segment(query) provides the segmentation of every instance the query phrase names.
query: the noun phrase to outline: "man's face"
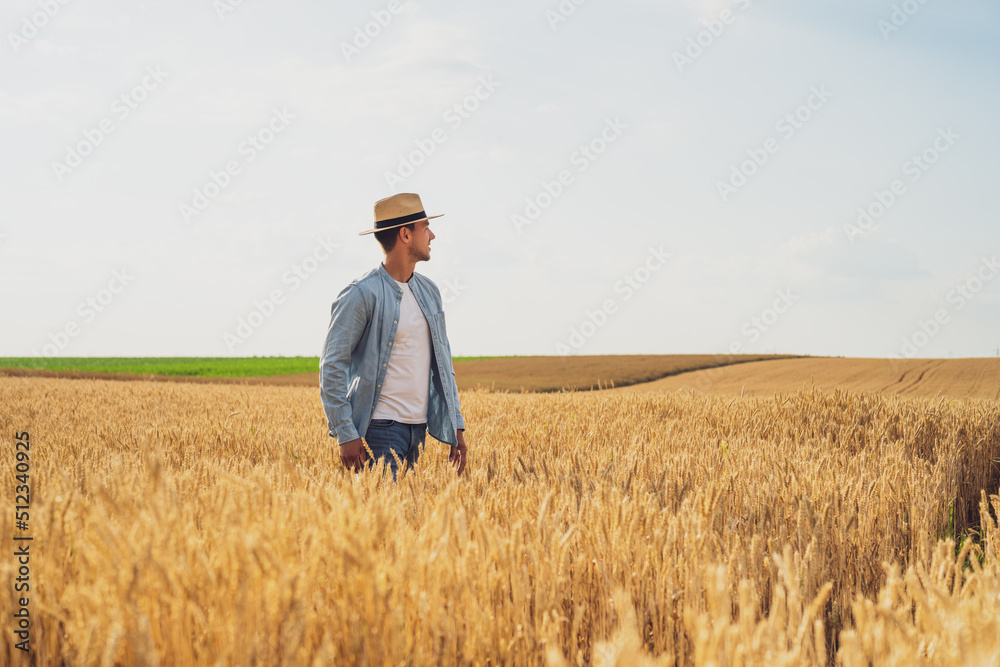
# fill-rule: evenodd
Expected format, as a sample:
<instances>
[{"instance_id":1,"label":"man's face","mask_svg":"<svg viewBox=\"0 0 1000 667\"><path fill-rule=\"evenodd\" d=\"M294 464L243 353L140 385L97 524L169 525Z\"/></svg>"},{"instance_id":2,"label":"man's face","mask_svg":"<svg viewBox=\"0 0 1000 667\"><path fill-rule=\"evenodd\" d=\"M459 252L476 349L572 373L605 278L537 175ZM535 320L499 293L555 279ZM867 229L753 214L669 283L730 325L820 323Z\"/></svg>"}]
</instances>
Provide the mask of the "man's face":
<instances>
[{"instance_id":1,"label":"man's face","mask_svg":"<svg viewBox=\"0 0 1000 667\"><path fill-rule=\"evenodd\" d=\"M430 261L430 243L435 237L434 233L429 229L429 220L423 220L415 223L415 230L411 233L407 230L410 238L409 251L410 258L416 261Z\"/></svg>"}]
</instances>

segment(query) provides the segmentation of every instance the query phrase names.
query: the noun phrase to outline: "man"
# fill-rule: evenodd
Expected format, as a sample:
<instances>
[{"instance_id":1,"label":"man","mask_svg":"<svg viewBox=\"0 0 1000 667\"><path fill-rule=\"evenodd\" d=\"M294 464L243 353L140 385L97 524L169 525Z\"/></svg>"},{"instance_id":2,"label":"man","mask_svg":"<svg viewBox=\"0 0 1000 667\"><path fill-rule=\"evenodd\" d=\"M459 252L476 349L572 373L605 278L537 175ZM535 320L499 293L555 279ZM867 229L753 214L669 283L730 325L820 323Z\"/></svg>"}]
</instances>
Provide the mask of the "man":
<instances>
[{"instance_id":1,"label":"man","mask_svg":"<svg viewBox=\"0 0 1000 667\"><path fill-rule=\"evenodd\" d=\"M417 262L430 260L430 242L436 237L429 227L429 220L443 215L427 216L417 194L403 193L377 201L374 207L375 227L358 235L374 233L385 254L384 262L345 287L333 302L329 327L320 363L320 390L331 436L337 438L343 466L355 471L383 460L390 466L395 481L398 467L393 452L408 468L416 464L427 433L451 446L449 460L461 476L467 463L467 447L440 292L434 282L413 270ZM362 434L374 458L369 459L362 443Z\"/></svg>"}]
</instances>

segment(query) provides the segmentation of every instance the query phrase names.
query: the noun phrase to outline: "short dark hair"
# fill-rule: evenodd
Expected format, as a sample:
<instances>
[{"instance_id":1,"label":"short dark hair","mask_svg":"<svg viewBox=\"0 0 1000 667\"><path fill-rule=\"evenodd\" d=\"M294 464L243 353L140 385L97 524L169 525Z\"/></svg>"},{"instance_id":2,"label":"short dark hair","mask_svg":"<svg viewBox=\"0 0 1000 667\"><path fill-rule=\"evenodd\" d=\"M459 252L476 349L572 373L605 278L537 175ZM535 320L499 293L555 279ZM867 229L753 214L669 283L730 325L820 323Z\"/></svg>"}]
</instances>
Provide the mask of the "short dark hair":
<instances>
[{"instance_id":1,"label":"short dark hair","mask_svg":"<svg viewBox=\"0 0 1000 667\"><path fill-rule=\"evenodd\" d=\"M395 246L398 239L400 229L407 228L413 233L415 232L415 223L410 223L396 228L379 231L374 233L374 235L386 253L391 252Z\"/></svg>"}]
</instances>

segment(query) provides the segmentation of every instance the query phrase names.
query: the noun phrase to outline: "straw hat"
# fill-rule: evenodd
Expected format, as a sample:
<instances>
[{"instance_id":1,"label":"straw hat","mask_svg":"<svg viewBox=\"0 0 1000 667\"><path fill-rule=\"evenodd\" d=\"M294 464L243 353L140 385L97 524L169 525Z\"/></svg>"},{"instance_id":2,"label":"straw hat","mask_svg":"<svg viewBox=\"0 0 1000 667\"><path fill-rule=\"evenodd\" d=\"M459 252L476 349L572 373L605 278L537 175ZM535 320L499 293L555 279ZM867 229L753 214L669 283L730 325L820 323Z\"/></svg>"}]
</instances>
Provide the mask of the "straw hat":
<instances>
[{"instance_id":1,"label":"straw hat","mask_svg":"<svg viewBox=\"0 0 1000 667\"><path fill-rule=\"evenodd\" d=\"M360 232L359 235L371 234L375 232L398 227L420 221L440 217L444 214L427 216L419 196L411 193L400 193L378 201L374 204L375 228Z\"/></svg>"}]
</instances>

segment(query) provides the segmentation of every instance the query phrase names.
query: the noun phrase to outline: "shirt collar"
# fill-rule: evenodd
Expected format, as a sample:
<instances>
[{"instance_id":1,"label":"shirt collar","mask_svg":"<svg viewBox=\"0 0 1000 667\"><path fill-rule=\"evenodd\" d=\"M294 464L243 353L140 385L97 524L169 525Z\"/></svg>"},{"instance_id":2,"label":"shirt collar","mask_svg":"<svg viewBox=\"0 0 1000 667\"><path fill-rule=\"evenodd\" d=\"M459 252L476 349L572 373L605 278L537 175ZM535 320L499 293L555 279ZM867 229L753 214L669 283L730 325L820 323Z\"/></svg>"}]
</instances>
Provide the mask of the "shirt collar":
<instances>
[{"instance_id":1,"label":"shirt collar","mask_svg":"<svg viewBox=\"0 0 1000 667\"><path fill-rule=\"evenodd\" d=\"M402 295L402 289L396 281L388 272L384 266L384 264L380 261L379 268L380 272L384 279L398 294ZM412 284L413 277L411 274L411 279L408 284Z\"/></svg>"}]
</instances>

